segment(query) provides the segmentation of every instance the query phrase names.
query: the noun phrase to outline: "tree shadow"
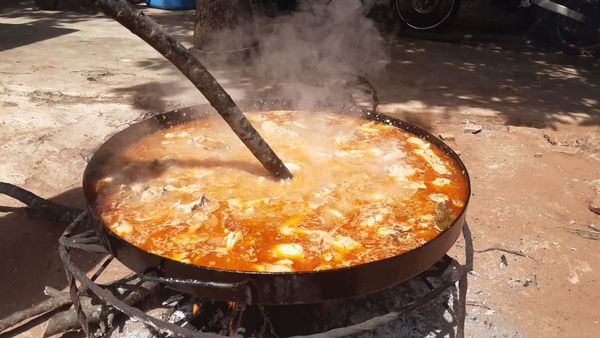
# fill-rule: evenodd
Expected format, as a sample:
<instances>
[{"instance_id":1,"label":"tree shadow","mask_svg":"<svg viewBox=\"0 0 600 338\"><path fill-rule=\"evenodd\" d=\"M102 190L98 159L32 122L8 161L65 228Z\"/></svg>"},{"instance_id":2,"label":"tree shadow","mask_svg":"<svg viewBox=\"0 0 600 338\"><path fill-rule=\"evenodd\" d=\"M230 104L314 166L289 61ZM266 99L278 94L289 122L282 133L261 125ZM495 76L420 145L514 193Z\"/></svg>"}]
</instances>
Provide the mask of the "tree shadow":
<instances>
[{"instance_id":1,"label":"tree shadow","mask_svg":"<svg viewBox=\"0 0 600 338\"><path fill-rule=\"evenodd\" d=\"M76 0L60 0L58 6L55 10L43 10L38 8L33 0L3 0L0 4L0 17L12 19L17 18L23 18L33 20L41 20L51 22L56 26L60 26L62 24L75 23L89 20L94 17L101 18L102 16L98 15L98 10L93 6L84 1Z\"/></svg>"},{"instance_id":2,"label":"tree shadow","mask_svg":"<svg viewBox=\"0 0 600 338\"><path fill-rule=\"evenodd\" d=\"M0 259L0 275L4 276L0 280L0 318L3 318L15 312L29 307L47 298L43 293L44 286L50 286L60 290L67 286L66 278L58 252L58 239L64 230L67 224L61 224L40 220L31 219L21 212L12 212L10 213L0 213ZM50 199L51 201L74 207L84 207L84 200L82 188L76 188L67 191ZM76 263L85 271L92 269L99 261L98 255L82 254L75 257Z\"/></svg>"},{"instance_id":3,"label":"tree shadow","mask_svg":"<svg viewBox=\"0 0 600 338\"><path fill-rule=\"evenodd\" d=\"M365 57L364 63L389 62L383 71L366 75L376 88L381 104L391 106L386 112L403 114L405 118L427 128L432 126L423 112L441 113L440 118L445 119L472 111L474 116L481 114L499 119L506 125L525 126L540 128L556 128L565 122L587 126L600 125L600 102L597 93L600 89L600 61L594 58L571 56L523 43L442 43L388 35L385 47L389 52L389 60ZM0 32L22 30L31 35L23 39L20 34L2 34L8 36L0 40L0 50L10 48L72 32L59 25L88 20L106 19L92 13L94 11L74 0L62 1L58 11L43 11L35 9L31 1L13 0L1 2L2 17L11 18L23 17L37 20L28 25L0 24ZM236 100L269 97L283 97L291 92L308 91L316 95L321 93L318 81L312 86L284 87L285 79L266 79L261 68L241 63L221 62L217 59L202 60ZM162 83L158 80L150 83L124 86L113 91L119 94L132 94L133 105L139 108L158 111L179 107L176 92L185 87L175 82ZM185 45L191 45L195 15L193 11L165 11L146 9L144 5L137 5ZM137 60L136 67L154 71L171 68L174 73L178 71L167 61L159 56ZM266 31L271 19L257 17L257 22L264 26L257 32ZM465 11L461 14L465 20L475 17ZM271 51L261 46L261 54L268 55ZM312 69L306 69L304 75L309 76Z\"/></svg>"},{"instance_id":4,"label":"tree shadow","mask_svg":"<svg viewBox=\"0 0 600 338\"><path fill-rule=\"evenodd\" d=\"M389 105L385 112L402 114L404 118L427 128L432 126L425 116L427 112L438 113L442 120L466 114L496 119L506 125L556 129L562 124L568 123L584 126L600 125L600 100L597 94L600 90L600 61L594 58L568 55L549 49L516 40L499 42L442 43L388 35L386 44L382 47L388 50L389 59L365 58L364 63L388 62L387 66L382 71L365 75L378 92L381 105ZM328 88L319 89L320 82L327 83L332 81L315 81L314 86L300 86L284 89L286 79L265 78L263 68L241 63L221 62L214 58L210 60L202 60L228 91L233 92L236 100L253 98L276 97L304 90L317 94L332 90ZM155 70L171 66L168 62L157 59L139 60L138 66ZM191 16L189 22L178 25L176 29L187 30L186 39L190 39L194 24ZM160 13L164 23L174 22L169 13ZM303 77L310 77L312 69L303 69ZM260 53L266 55L271 52L262 44ZM131 87L120 90L137 92L139 88ZM262 25L269 25L269 19L259 19ZM257 31L266 31L264 26ZM178 14L172 14L175 19Z\"/></svg>"},{"instance_id":5,"label":"tree shadow","mask_svg":"<svg viewBox=\"0 0 600 338\"><path fill-rule=\"evenodd\" d=\"M56 27L54 27L51 22L44 20L39 20L26 24L12 24L0 23L0 52L34 43L40 41L50 39L77 31L78 30Z\"/></svg>"},{"instance_id":6,"label":"tree shadow","mask_svg":"<svg viewBox=\"0 0 600 338\"><path fill-rule=\"evenodd\" d=\"M504 46L492 44L452 44L410 40L399 38L390 45L392 58L384 76L371 79L378 90L382 104L396 104L422 111L433 110L442 112L444 119L460 110L493 111L506 125L525 126L540 128L555 128L562 123L574 122L580 125L600 125L600 101L597 94L600 88L600 62L594 58L570 56L542 50L525 44Z\"/></svg>"},{"instance_id":7,"label":"tree shadow","mask_svg":"<svg viewBox=\"0 0 600 338\"><path fill-rule=\"evenodd\" d=\"M54 38L78 31L78 30L71 27L62 27L65 25L89 20L95 17L96 10L89 5L84 5L76 0L61 0L58 8L54 11L45 11L38 9L33 1L17 0L3 0L0 4L0 19L26 19L27 23L0 23L0 52L6 50L23 46L37 42Z\"/></svg>"},{"instance_id":8,"label":"tree shadow","mask_svg":"<svg viewBox=\"0 0 600 338\"><path fill-rule=\"evenodd\" d=\"M131 97L129 104L133 105L134 107L154 112L161 112L165 111L167 107L167 103L165 100L165 96L169 95L165 91L168 89L172 89L177 87L177 83L172 82L166 83L161 83L157 81L152 81L147 83L124 87L115 88L111 92L121 95L130 95Z\"/></svg>"},{"instance_id":9,"label":"tree shadow","mask_svg":"<svg viewBox=\"0 0 600 338\"><path fill-rule=\"evenodd\" d=\"M195 10L183 10L171 11L150 9L145 4L141 5L136 5L137 8L143 10L167 31L180 42L184 44L186 47L190 47L193 43L193 39L195 19Z\"/></svg>"},{"instance_id":10,"label":"tree shadow","mask_svg":"<svg viewBox=\"0 0 600 338\"><path fill-rule=\"evenodd\" d=\"M55 10L43 10L38 8L32 0L1 0L0 5L0 18L9 19L26 19L28 24L8 24L4 23L0 25L0 51L20 46L70 33L77 30L61 26L92 20L113 20L104 16L96 7L84 0L60 0ZM193 35L195 11L191 10L183 11L165 11L148 8L145 4L138 4L134 7L145 12L150 12L153 19L160 24L175 37L181 41L191 42Z\"/></svg>"}]
</instances>

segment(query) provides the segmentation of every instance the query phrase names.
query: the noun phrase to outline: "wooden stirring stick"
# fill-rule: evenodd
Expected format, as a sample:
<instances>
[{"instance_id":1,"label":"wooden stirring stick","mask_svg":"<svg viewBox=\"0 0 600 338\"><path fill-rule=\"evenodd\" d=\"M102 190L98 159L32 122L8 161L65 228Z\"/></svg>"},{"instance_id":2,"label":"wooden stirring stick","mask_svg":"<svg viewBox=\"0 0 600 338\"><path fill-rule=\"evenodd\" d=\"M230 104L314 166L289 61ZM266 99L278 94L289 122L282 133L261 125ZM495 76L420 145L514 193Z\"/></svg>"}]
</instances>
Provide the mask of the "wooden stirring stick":
<instances>
[{"instance_id":1,"label":"wooden stirring stick","mask_svg":"<svg viewBox=\"0 0 600 338\"><path fill-rule=\"evenodd\" d=\"M160 53L183 73L207 99L250 151L271 174L281 179L291 179L292 175L284 164L246 118L229 95L200 61L194 55L178 42L159 25L125 0L88 0L103 11L106 15L114 19L146 42Z\"/></svg>"}]
</instances>

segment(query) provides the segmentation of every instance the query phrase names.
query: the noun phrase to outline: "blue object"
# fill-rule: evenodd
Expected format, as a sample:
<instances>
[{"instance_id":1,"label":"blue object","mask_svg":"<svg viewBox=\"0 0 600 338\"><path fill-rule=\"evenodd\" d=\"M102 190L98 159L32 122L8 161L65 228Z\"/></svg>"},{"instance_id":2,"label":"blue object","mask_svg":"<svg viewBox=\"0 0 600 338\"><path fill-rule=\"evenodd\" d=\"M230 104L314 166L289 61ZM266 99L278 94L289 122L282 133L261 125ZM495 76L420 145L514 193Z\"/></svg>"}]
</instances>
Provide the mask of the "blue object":
<instances>
[{"instance_id":1,"label":"blue object","mask_svg":"<svg viewBox=\"0 0 600 338\"><path fill-rule=\"evenodd\" d=\"M195 9L195 0L146 0L147 6L155 8L166 9Z\"/></svg>"}]
</instances>

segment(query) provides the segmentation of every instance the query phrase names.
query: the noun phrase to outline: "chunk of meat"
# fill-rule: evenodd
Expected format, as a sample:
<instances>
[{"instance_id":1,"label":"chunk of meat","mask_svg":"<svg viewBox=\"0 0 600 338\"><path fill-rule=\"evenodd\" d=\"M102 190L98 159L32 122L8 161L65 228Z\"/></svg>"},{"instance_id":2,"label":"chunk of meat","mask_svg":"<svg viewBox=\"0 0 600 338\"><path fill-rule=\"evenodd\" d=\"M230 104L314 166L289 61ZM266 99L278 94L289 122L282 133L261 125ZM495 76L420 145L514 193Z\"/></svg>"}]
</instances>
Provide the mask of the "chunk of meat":
<instances>
[{"instance_id":1,"label":"chunk of meat","mask_svg":"<svg viewBox=\"0 0 600 338\"><path fill-rule=\"evenodd\" d=\"M437 173L442 175L449 174L450 172L442 160L431 150L430 145L423 140L417 137L411 137L406 140L418 148L414 150L415 155L416 154L426 161Z\"/></svg>"},{"instance_id":2,"label":"chunk of meat","mask_svg":"<svg viewBox=\"0 0 600 338\"><path fill-rule=\"evenodd\" d=\"M333 248L339 252L344 253L354 251L361 248L362 244L359 242L347 236L346 236L339 235L335 236L331 244L332 244Z\"/></svg>"},{"instance_id":3,"label":"chunk of meat","mask_svg":"<svg viewBox=\"0 0 600 338\"><path fill-rule=\"evenodd\" d=\"M304 257L304 250L302 246L298 244L294 243L286 243L284 244L279 244L275 246L272 250L273 256L278 258L285 259L285 258L292 259L300 259Z\"/></svg>"},{"instance_id":4,"label":"chunk of meat","mask_svg":"<svg viewBox=\"0 0 600 338\"><path fill-rule=\"evenodd\" d=\"M449 199L447 195L439 193L434 193L436 194L430 194L429 198L433 201L438 203L442 203L448 201Z\"/></svg>"},{"instance_id":5,"label":"chunk of meat","mask_svg":"<svg viewBox=\"0 0 600 338\"><path fill-rule=\"evenodd\" d=\"M449 179L445 178L438 177L432 181L432 184L438 186L445 186L450 184L451 182Z\"/></svg>"},{"instance_id":6,"label":"chunk of meat","mask_svg":"<svg viewBox=\"0 0 600 338\"><path fill-rule=\"evenodd\" d=\"M242 235L241 232L237 231L232 231L234 232L230 232L225 236L224 241L225 247L229 250L231 250L235 245L238 241L242 239Z\"/></svg>"}]
</instances>

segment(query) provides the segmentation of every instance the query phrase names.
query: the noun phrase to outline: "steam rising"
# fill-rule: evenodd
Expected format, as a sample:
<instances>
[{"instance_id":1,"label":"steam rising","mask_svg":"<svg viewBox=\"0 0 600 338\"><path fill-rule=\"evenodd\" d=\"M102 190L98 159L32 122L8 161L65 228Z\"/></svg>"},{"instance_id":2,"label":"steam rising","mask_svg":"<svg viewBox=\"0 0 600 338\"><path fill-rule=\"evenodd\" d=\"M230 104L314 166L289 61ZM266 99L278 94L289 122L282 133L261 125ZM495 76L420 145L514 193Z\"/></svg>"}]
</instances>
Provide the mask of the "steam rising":
<instances>
[{"instance_id":1,"label":"steam rising","mask_svg":"<svg viewBox=\"0 0 600 338\"><path fill-rule=\"evenodd\" d=\"M323 103L353 103L348 88L360 76L370 77L383 69L387 63L388 55L383 45L383 41L373 22L365 16L370 7L359 0L301 2L298 9L289 15L257 21L257 37L260 42L260 54L255 61L256 74L276 89L274 95L292 100L298 110L314 108Z\"/></svg>"}]
</instances>

